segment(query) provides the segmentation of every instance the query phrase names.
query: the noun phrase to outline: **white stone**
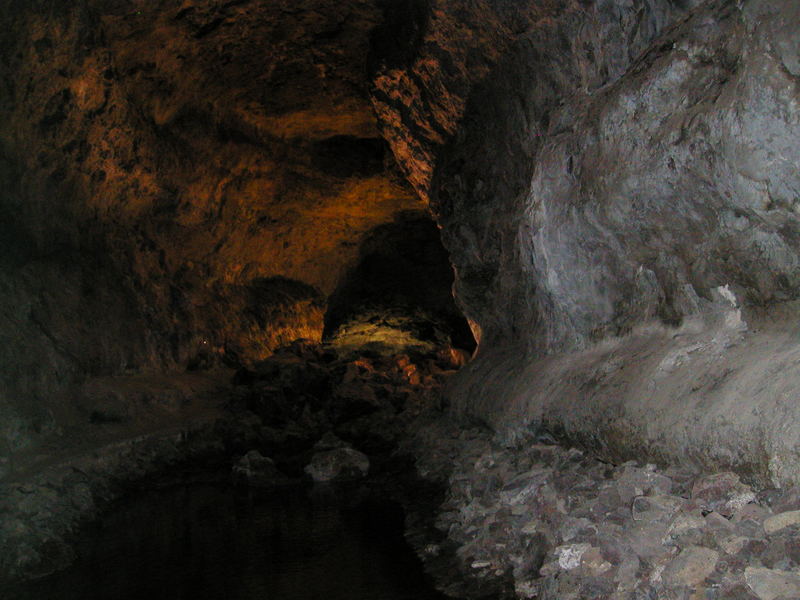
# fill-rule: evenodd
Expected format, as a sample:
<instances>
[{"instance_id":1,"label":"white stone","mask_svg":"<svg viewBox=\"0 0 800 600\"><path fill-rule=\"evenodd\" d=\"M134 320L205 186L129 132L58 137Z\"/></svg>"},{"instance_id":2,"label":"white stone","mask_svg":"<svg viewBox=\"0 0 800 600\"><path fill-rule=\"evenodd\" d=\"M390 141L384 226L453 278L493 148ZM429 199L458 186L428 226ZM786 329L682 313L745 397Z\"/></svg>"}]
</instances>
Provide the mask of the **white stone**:
<instances>
[{"instance_id":1,"label":"white stone","mask_svg":"<svg viewBox=\"0 0 800 600\"><path fill-rule=\"evenodd\" d=\"M800 510L795 510L776 514L766 518L763 524L766 535L771 535L791 525L800 524Z\"/></svg>"},{"instance_id":2,"label":"white stone","mask_svg":"<svg viewBox=\"0 0 800 600\"><path fill-rule=\"evenodd\" d=\"M581 563L581 559L584 553L590 549L591 545L587 543L580 543L564 546L559 546L556 550L558 557L558 562L560 567L565 570L571 570L577 568Z\"/></svg>"}]
</instances>

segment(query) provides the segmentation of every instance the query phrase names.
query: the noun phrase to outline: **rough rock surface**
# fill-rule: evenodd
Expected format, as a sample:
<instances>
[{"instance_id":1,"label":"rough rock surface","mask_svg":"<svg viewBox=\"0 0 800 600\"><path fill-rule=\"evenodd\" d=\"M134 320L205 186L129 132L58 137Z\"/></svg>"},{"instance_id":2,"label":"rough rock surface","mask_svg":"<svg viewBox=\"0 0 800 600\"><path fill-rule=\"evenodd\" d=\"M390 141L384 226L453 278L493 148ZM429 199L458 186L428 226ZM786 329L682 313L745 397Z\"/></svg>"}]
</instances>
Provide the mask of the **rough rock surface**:
<instances>
[{"instance_id":1,"label":"rough rock surface","mask_svg":"<svg viewBox=\"0 0 800 600\"><path fill-rule=\"evenodd\" d=\"M401 212L424 207L400 176L380 136L368 96L366 75L371 33L383 20L382 9L373 1L240 2L83 0L65 3L10 1L0 5L0 184L0 293L0 456L27 446L38 435L61 427L58 411L84 377L256 361L297 338L321 338L326 299L357 264L361 241Z\"/></svg>"},{"instance_id":2,"label":"rough rock surface","mask_svg":"<svg viewBox=\"0 0 800 600\"><path fill-rule=\"evenodd\" d=\"M432 3L417 49L388 85L395 96L380 95L397 157L416 140L430 150L405 153L426 164L407 167L428 190L456 271L455 293L480 340L478 357L449 396L461 410L506 431L530 425L579 442L616 460L644 454L653 460L689 460L713 468L733 468L773 483L800 481L800 417L791 398L797 382L796 301L800 290L797 200L800 183L797 3L789 0L673 2L665 1L562 3L538 20L524 21L510 43L500 34L500 54L492 64L478 61L480 85L470 81L463 57L472 57L467 37L480 45L484 25L504 31L490 16L501 12L504 2L477 3L459 13L453 3ZM474 37L450 35L446 25L451 14L459 14ZM449 123L439 141L429 144L431 123Z\"/></svg>"},{"instance_id":3,"label":"rough rock surface","mask_svg":"<svg viewBox=\"0 0 800 600\"><path fill-rule=\"evenodd\" d=\"M652 459L678 458L737 469L776 482L797 480L799 420L784 414L798 360L785 332L798 297L796 216L798 147L796 2L755 0L550 2L414 0L393 3L367 0L235 3L193 0L175 8L164 2L86 0L66 5L16 0L3 5L0 158L3 304L1 405L3 457L60 426L58 411L84 376L257 360L296 337L320 338L327 297L350 300L351 283L370 268L359 246L403 211L423 207L394 171L382 134L413 185L436 213L456 271L456 295L481 342L481 357L451 395L458 407L499 427L544 427L617 458L646 450Z\"/></svg>"},{"instance_id":4,"label":"rough rock surface","mask_svg":"<svg viewBox=\"0 0 800 600\"><path fill-rule=\"evenodd\" d=\"M450 499L439 519L440 535L480 586L528 597L780 598L798 591L797 491L786 488L756 496L755 487L800 484L800 410L794 401L798 380L800 137L798 4L793 0L475 0L187 2L92 0L61 2L9 0L0 9L0 348L0 475L4 481L1 566L31 575L64 562L63 536L106 495L109 480L135 478L193 448L186 436L152 433L116 452L70 458L20 482L11 459L42 451L40 467L58 455L30 441L58 437L82 415L81 427L112 428L141 423L141 406L157 398L175 415L186 398L169 394L128 399L83 379L143 371L245 364L223 420L197 444L211 450L290 455L279 469L298 476L317 450L312 446L330 432L369 453L389 450L422 407L440 405L435 390L450 370L440 356L339 356L302 344L263 361L276 348L300 336L319 340L325 326L334 339L413 338L428 352L443 339L404 305L400 318L373 302L348 315L376 280L393 279L374 265L397 258L384 247L411 230L384 228L422 219L420 201L397 175L381 134L419 195L430 202L455 269L455 293L481 345L448 394L456 415L479 418L499 433L433 428L419 444L420 468L448 482ZM685 465L689 474L624 462L629 458ZM549 443L571 439L608 462ZM440 261L416 282L421 291L444 270ZM414 267L396 262L413 284ZM430 557L448 555L433 542Z\"/></svg>"},{"instance_id":5,"label":"rough rock surface","mask_svg":"<svg viewBox=\"0 0 800 600\"><path fill-rule=\"evenodd\" d=\"M444 483L447 491L433 528L413 534L419 553L445 591L457 597L471 598L488 596L551 599L683 599L687 598L767 600L797 597L800 529L791 510L800 505L796 488L755 491L730 472L705 474L675 467L664 470L632 461L616 465L596 460L578 449L559 446L532 437L510 445L483 428L467 428L439 421L420 422L402 448L417 456L417 468L424 477Z\"/></svg>"}]
</instances>

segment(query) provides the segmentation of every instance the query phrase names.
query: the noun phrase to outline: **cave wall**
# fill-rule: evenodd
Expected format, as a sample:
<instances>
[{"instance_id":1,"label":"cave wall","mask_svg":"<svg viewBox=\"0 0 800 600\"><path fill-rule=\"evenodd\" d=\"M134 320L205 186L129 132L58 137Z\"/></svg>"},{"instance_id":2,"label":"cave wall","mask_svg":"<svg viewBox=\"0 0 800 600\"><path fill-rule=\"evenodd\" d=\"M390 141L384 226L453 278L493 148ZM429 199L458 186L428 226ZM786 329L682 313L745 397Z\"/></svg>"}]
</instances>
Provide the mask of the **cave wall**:
<instances>
[{"instance_id":1,"label":"cave wall","mask_svg":"<svg viewBox=\"0 0 800 600\"><path fill-rule=\"evenodd\" d=\"M373 1L245 2L84 0L70 3L8 1L0 9L0 111L0 237L3 249L0 272L0 456L28 444L37 433L57 431L75 385L87 376L253 362L297 337L320 339L327 298L356 263L362 238L400 212L425 208L398 171L377 126L367 91L366 71L372 31L383 21L383 10Z\"/></svg>"},{"instance_id":2,"label":"cave wall","mask_svg":"<svg viewBox=\"0 0 800 600\"><path fill-rule=\"evenodd\" d=\"M326 300L359 271L369 240L405 211L433 210L456 273L454 293L479 342L476 360L456 379L450 394L455 410L488 421L502 435L558 435L616 459L690 460L706 467L730 466L772 482L800 481L800 422L791 399L797 372L795 313L798 290L798 9L790 0L584 0L558 1L475 0L185 2L88 0L69 4L13 0L1 8L0 122L0 229L3 241L0 406L3 452L26 445L34 433L56 428L71 384L89 375L253 361L295 337L321 337Z\"/></svg>"},{"instance_id":3,"label":"cave wall","mask_svg":"<svg viewBox=\"0 0 800 600\"><path fill-rule=\"evenodd\" d=\"M567 3L506 41L502 55L479 78L438 76L425 90L449 87L453 115L461 114L448 137L428 154L416 154L425 167L405 166L427 190L456 270L456 296L481 337L477 358L458 378L449 395L459 411L487 420L504 436L551 434L582 443L613 459L643 458L737 468L757 479L777 483L800 480L800 417L789 392L798 381L795 302L798 296L798 165L800 161L798 97L798 8L793 2L671 2L665 1ZM400 161L415 135L415 115L423 111L419 99L397 84L393 98L394 149ZM430 23L420 51L405 69L410 78L437 51L457 65L466 49L446 50ZM500 15L502 3L485 2L477 10ZM469 23L478 32L490 20Z\"/></svg>"},{"instance_id":4,"label":"cave wall","mask_svg":"<svg viewBox=\"0 0 800 600\"><path fill-rule=\"evenodd\" d=\"M652 319L675 325L715 300L713 290L726 285L743 304L760 306L797 297L796 213L797 171L796 77L786 66L797 47L790 38L782 45L771 31L794 21L791 7L762 20L728 2L712 3L658 37L624 74L612 81L591 81L591 71L611 72L604 64L577 64L565 69L526 38L500 67L491 86L476 93L465 140L456 142L442 163L436 205L459 271L461 295L469 313L480 314L481 327L490 339L524 342L534 353L574 350ZM508 105L508 97L519 81L541 79L541 73L570 74L574 76L543 90L538 83L525 99ZM520 308L509 319L508 297ZM507 145L500 157L488 150Z\"/></svg>"}]
</instances>

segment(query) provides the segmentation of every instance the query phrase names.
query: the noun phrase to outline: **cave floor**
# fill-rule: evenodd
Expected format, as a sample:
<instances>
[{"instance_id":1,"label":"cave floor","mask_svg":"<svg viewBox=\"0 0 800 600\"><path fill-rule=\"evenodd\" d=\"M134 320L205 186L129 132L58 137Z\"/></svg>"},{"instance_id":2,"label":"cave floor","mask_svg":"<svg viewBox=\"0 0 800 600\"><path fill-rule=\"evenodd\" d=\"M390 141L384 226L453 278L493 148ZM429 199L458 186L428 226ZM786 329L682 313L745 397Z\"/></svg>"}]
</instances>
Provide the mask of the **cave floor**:
<instances>
[{"instance_id":1,"label":"cave floor","mask_svg":"<svg viewBox=\"0 0 800 600\"><path fill-rule=\"evenodd\" d=\"M614 465L540 435L501 438L484 426L455 419L443 404L441 388L457 367L444 355L338 356L328 348L300 344L277 354L252 369L166 376L141 376L88 381L81 396L84 425L48 438L0 482L0 561L4 571L26 578L42 577L67 567L74 559L74 536L82 524L104 514L111 501L125 497L138 483L183 465L231 473L235 483L275 489L320 475L309 468L320 454L358 459L342 471L386 486L389 462L414 464L415 479L395 483L406 509L406 536L444 593L458 598L627 599L649 598L670 599L784 600L800 596L800 489L754 489L731 472L703 473L679 465L665 468L633 461ZM438 489L433 501L420 502L424 487Z\"/></svg>"},{"instance_id":2,"label":"cave floor","mask_svg":"<svg viewBox=\"0 0 800 600\"><path fill-rule=\"evenodd\" d=\"M635 461L618 464L605 463L576 448L556 444L552 439L535 438L501 441L486 429L438 419L420 425L403 445L415 458L419 475L443 483L446 497L437 511L433 528L439 536L428 534L428 544L419 548L425 562L447 582L444 591L463 598L493 592L500 596L556 600L611 599L686 599L769 600L800 598L800 489L753 489L732 472L701 473L677 465L664 468ZM454 556L461 576L452 577L452 559L443 560L441 556Z\"/></svg>"},{"instance_id":3,"label":"cave floor","mask_svg":"<svg viewBox=\"0 0 800 600\"><path fill-rule=\"evenodd\" d=\"M364 460L370 467L355 465L356 476L381 468L381 461L390 454L407 423L428 406L439 403L439 386L453 371L450 355L342 356L320 346L300 344L279 352L249 369L92 379L85 383L73 410L82 417L66 421L82 423L44 435L37 445L17 455L0 482L0 579L33 579L66 568L75 559L71 541L81 524L95 519L113 502L147 479L183 466L203 470L227 469L230 478L245 473L244 484L266 485L307 482L310 477L349 477L355 467L340 459ZM311 458L331 450L336 461L309 472ZM274 479L255 472L266 463L273 469ZM333 447L319 446L334 439Z\"/></svg>"}]
</instances>

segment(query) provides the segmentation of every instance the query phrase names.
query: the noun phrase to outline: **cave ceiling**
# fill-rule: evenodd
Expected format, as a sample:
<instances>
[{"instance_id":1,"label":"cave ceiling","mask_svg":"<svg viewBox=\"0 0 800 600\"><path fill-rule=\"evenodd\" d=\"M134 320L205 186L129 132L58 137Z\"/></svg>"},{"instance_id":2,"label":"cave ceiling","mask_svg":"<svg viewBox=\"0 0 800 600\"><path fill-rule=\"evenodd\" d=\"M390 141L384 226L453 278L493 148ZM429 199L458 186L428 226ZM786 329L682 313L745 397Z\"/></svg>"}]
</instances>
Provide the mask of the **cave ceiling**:
<instances>
[{"instance_id":1,"label":"cave ceiling","mask_svg":"<svg viewBox=\"0 0 800 600\"><path fill-rule=\"evenodd\" d=\"M149 279L154 268L201 278L205 284L238 282L276 274L299 279L329 294L361 235L403 209L421 208L418 201L392 169L367 96L365 75L370 33L382 17L379 9L370 2L206 2L92 2L65 9L83 13L72 18L52 13L26 15L32 42L15 57L29 70L29 80L15 90L15 104L5 128L5 143L25 150L26 169L45 177L58 178L75 191L69 210L80 219L137 230L140 245L152 251L138 252L134 271Z\"/></svg>"},{"instance_id":2,"label":"cave ceiling","mask_svg":"<svg viewBox=\"0 0 800 600\"><path fill-rule=\"evenodd\" d=\"M181 363L197 344L233 345L256 356L295 337L320 337L325 300L357 260L361 241L375 228L408 211L423 211L425 206L404 179L379 131L370 98L367 72L371 38L383 19L383 9L374 1L244 2L115 2L97 0L66 5L8 5L3 43L7 62L0 141L10 193L3 206L20 263L27 265L44 257L82 252L101 258L105 282L95 281L80 258L65 260L87 286L123 289L149 338L130 341L138 364L171 356ZM73 339L79 337L55 324L51 335ZM105 308L130 322L127 306ZM96 308L80 298L76 312L93 312ZM30 278L42 281L48 277L35 272ZM272 301L283 308L262 309Z\"/></svg>"}]
</instances>

